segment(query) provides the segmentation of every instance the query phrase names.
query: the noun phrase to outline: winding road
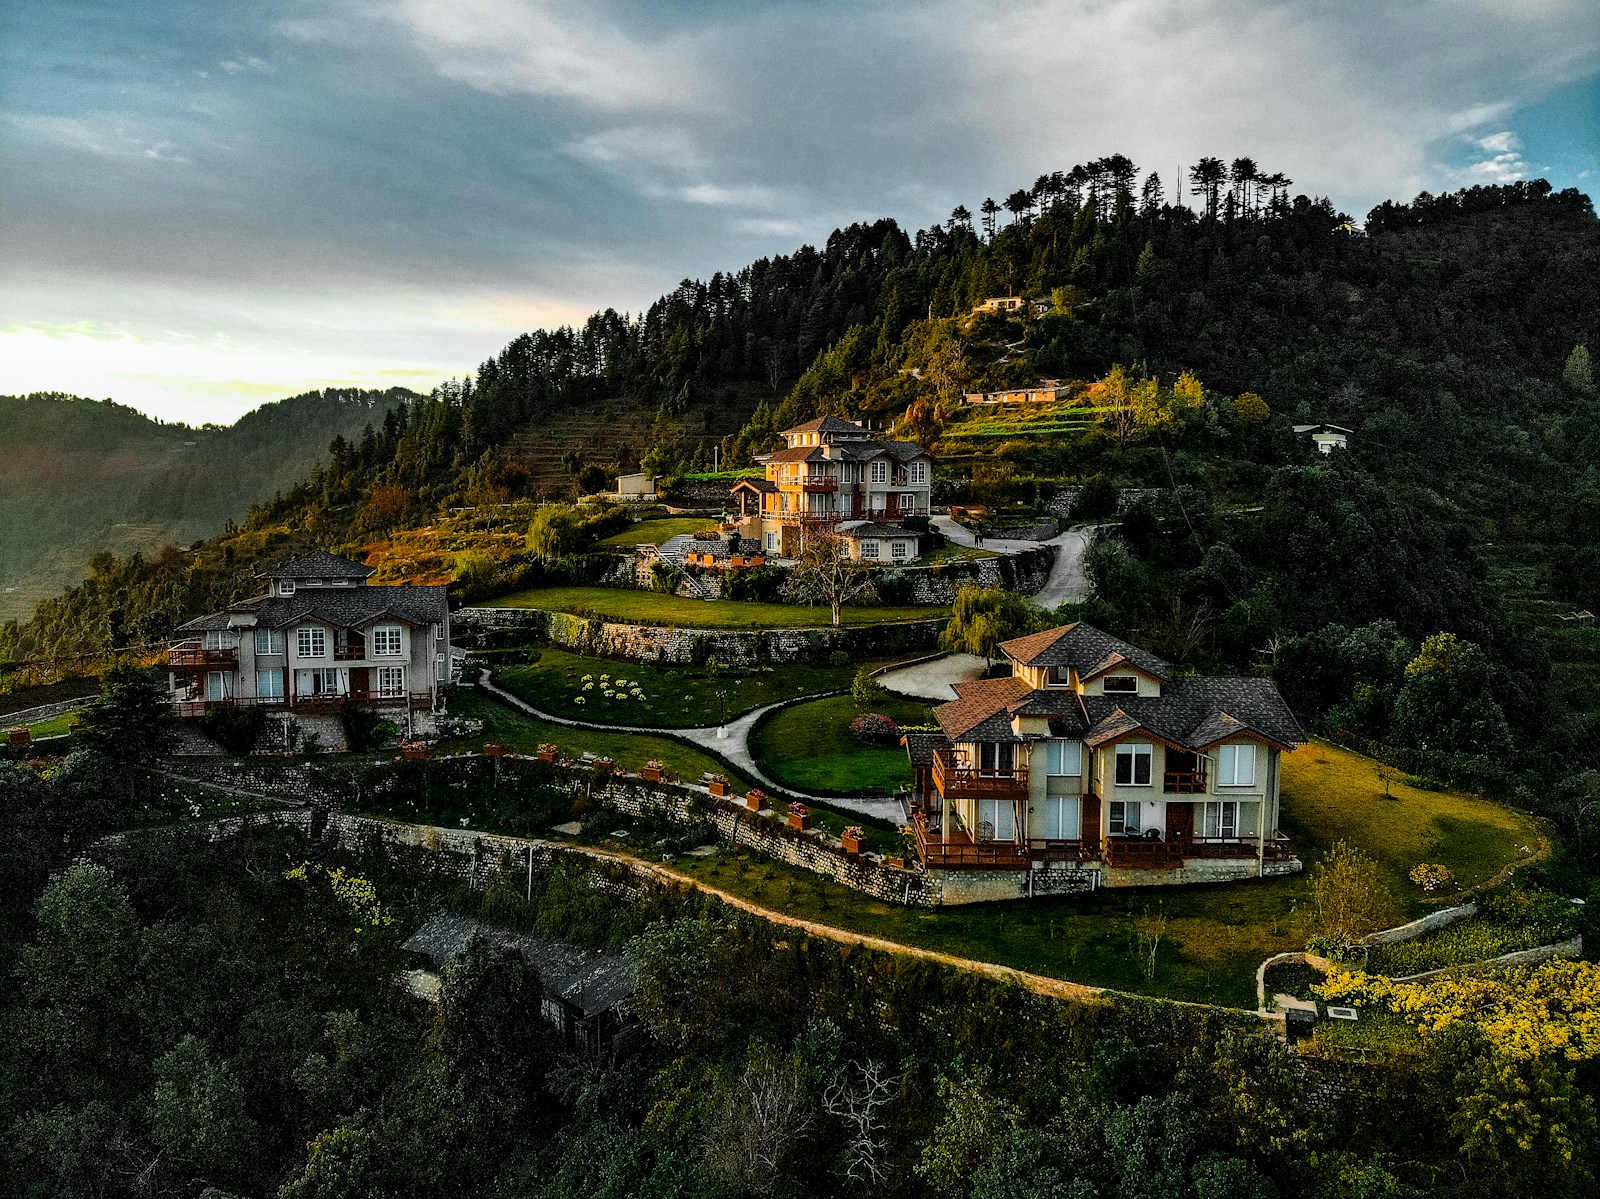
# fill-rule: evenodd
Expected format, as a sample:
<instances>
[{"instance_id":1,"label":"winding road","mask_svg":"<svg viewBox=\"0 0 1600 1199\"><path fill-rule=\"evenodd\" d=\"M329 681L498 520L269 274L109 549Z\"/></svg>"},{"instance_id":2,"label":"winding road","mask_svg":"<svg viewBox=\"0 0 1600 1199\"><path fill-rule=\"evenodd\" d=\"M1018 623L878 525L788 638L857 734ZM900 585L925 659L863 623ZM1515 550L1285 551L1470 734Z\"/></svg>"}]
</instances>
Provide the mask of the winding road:
<instances>
[{"instance_id":1,"label":"winding road","mask_svg":"<svg viewBox=\"0 0 1600 1199\"><path fill-rule=\"evenodd\" d=\"M1042 544L1057 547L1057 552L1051 571L1043 588L1036 594L1026 597L1029 603L1049 610L1068 602L1083 602L1089 598L1090 587L1084 566L1085 555L1091 538L1097 526L1084 526L1068 530L1045 542L985 537L982 548L1006 555L1015 554ZM977 541L971 532L947 516L935 516L930 523L954 544L973 548Z\"/></svg>"}]
</instances>

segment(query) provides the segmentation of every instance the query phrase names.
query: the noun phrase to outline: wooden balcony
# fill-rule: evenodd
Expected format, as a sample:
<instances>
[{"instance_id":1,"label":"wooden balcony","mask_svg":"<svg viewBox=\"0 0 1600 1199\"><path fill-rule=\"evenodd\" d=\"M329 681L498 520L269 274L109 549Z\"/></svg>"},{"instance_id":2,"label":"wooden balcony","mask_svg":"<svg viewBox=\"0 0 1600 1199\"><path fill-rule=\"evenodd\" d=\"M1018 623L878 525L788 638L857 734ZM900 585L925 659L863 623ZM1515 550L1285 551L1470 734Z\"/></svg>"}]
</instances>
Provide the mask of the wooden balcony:
<instances>
[{"instance_id":1,"label":"wooden balcony","mask_svg":"<svg viewBox=\"0 0 1600 1199\"><path fill-rule=\"evenodd\" d=\"M927 869L1028 869L1030 860L1027 846L1017 841L978 841L965 829L953 825L946 834L932 828L925 814L918 813L914 820L919 855Z\"/></svg>"},{"instance_id":2,"label":"wooden balcony","mask_svg":"<svg viewBox=\"0 0 1600 1199\"><path fill-rule=\"evenodd\" d=\"M199 717L220 709L255 707L266 709L280 709L286 707L288 701L280 697L231 697L222 699L174 699L172 703L174 714L181 717Z\"/></svg>"},{"instance_id":3,"label":"wooden balcony","mask_svg":"<svg viewBox=\"0 0 1600 1199\"><path fill-rule=\"evenodd\" d=\"M336 645L334 649L334 658L338 661L357 661L365 659L367 655L367 650L364 642L353 642L343 645Z\"/></svg>"},{"instance_id":4,"label":"wooden balcony","mask_svg":"<svg viewBox=\"0 0 1600 1199\"><path fill-rule=\"evenodd\" d=\"M239 656L238 647L218 648L206 648L195 642L185 642L169 646L166 653L166 664L170 669L191 670L232 669L237 667Z\"/></svg>"},{"instance_id":5,"label":"wooden balcony","mask_svg":"<svg viewBox=\"0 0 1600 1199\"><path fill-rule=\"evenodd\" d=\"M803 493L812 494L835 493L838 489L838 480L824 476L813 476L801 480L800 488Z\"/></svg>"},{"instance_id":6,"label":"wooden balcony","mask_svg":"<svg viewBox=\"0 0 1600 1199\"><path fill-rule=\"evenodd\" d=\"M1163 789L1164 793L1202 794L1207 792L1207 774L1203 771L1187 771L1174 770L1163 773Z\"/></svg>"},{"instance_id":7,"label":"wooden balcony","mask_svg":"<svg viewBox=\"0 0 1600 1199\"><path fill-rule=\"evenodd\" d=\"M1007 771L984 771L968 767L950 751L936 751L933 759L932 776L935 788L945 799L977 798L992 799L1025 800L1028 795L1028 768L1015 767Z\"/></svg>"},{"instance_id":8,"label":"wooden balcony","mask_svg":"<svg viewBox=\"0 0 1600 1199\"><path fill-rule=\"evenodd\" d=\"M1109 837L1104 843L1104 857L1108 866L1119 868L1148 869L1175 869L1182 866L1184 846L1178 843L1155 839L1124 837Z\"/></svg>"}]
</instances>

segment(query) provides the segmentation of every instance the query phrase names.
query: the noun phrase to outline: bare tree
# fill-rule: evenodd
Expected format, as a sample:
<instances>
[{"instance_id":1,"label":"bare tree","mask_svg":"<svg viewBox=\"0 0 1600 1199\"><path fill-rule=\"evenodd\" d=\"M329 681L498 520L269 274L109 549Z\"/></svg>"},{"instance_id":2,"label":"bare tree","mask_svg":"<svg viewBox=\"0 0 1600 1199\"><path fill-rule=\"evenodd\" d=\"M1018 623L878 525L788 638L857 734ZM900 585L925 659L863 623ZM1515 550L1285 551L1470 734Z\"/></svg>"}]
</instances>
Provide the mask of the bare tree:
<instances>
[{"instance_id":1,"label":"bare tree","mask_svg":"<svg viewBox=\"0 0 1600 1199\"><path fill-rule=\"evenodd\" d=\"M843 607L851 602L876 599L875 569L849 558L846 541L835 532L825 528L811 528L804 533L799 561L782 588L786 598L800 602L828 604L831 608L833 625L841 625Z\"/></svg>"},{"instance_id":2,"label":"bare tree","mask_svg":"<svg viewBox=\"0 0 1600 1199\"><path fill-rule=\"evenodd\" d=\"M707 1165L713 1174L739 1191L758 1195L772 1194L783 1175L788 1157L811 1131L814 1123L814 1109L806 1087L804 1072L794 1060L765 1054L752 1060L736 1083L728 1089L709 1124L705 1144Z\"/></svg>"},{"instance_id":3,"label":"bare tree","mask_svg":"<svg viewBox=\"0 0 1600 1199\"><path fill-rule=\"evenodd\" d=\"M844 1122L849 1131L846 1147L846 1178L874 1186L881 1181L887 1170L885 1159L888 1143L885 1126L880 1114L882 1108L899 1090L903 1075L888 1076L884 1064L870 1058L865 1062L852 1061L836 1069L822 1096L823 1110Z\"/></svg>"}]
</instances>

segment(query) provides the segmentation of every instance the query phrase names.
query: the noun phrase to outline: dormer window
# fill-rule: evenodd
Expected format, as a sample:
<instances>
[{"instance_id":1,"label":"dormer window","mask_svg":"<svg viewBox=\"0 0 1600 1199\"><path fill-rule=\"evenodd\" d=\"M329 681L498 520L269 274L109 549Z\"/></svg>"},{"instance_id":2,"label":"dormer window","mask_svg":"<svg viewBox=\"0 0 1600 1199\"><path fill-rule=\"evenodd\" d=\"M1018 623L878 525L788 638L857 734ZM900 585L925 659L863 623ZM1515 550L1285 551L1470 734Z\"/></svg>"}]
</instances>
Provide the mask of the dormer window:
<instances>
[{"instance_id":1,"label":"dormer window","mask_svg":"<svg viewBox=\"0 0 1600 1199\"><path fill-rule=\"evenodd\" d=\"M1110 694L1138 694L1138 681L1136 676L1130 675L1113 675L1105 677L1103 681L1103 693Z\"/></svg>"},{"instance_id":2,"label":"dormer window","mask_svg":"<svg viewBox=\"0 0 1600 1199\"><path fill-rule=\"evenodd\" d=\"M1067 665L1056 665L1049 668L1048 681L1049 686L1071 686L1071 667Z\"/></svg>"},{"instance_id":3,"label":"dormer window","mask_svg":"<svg viewBox=\"0 0 1600 1199\"><path fill-rule=\"evenodd\" d=\"M284 579L279 581L278 586L278 593L282 596L292 596L295 592L296 587L294 580Z\"/></svg>"}]
</instances>

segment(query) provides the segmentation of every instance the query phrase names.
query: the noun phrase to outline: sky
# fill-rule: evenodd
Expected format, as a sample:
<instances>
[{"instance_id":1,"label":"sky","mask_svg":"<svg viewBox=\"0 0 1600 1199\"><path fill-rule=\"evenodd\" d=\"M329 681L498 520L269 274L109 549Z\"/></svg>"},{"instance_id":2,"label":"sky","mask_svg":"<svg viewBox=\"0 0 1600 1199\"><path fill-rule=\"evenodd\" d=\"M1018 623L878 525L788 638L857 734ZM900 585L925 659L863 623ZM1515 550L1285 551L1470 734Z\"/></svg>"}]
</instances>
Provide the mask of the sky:
<instances>
[{"instance_id":1,"label":"sky","mask_svg":"<svg viewBox=\"0 0 1600 1199\"><path fill-rule=\"evenodd\" d=\"M0 395L50 390L114 399L165 420L227 422L267 400L322 386L427 388L470 372L521 331L578 321L604 307L637 312L679 282L821 241L838 225L890 215L912 230L1079 162L1121 152L1168 182L1201 155L1248 156L1359 218L1380 200L1537 176L1594 194L1600 186L1600 20L1593 0L1038 0L256 0L246 5L205 0L20 1L0 6Z\"/></svg>"}]
</instances>

